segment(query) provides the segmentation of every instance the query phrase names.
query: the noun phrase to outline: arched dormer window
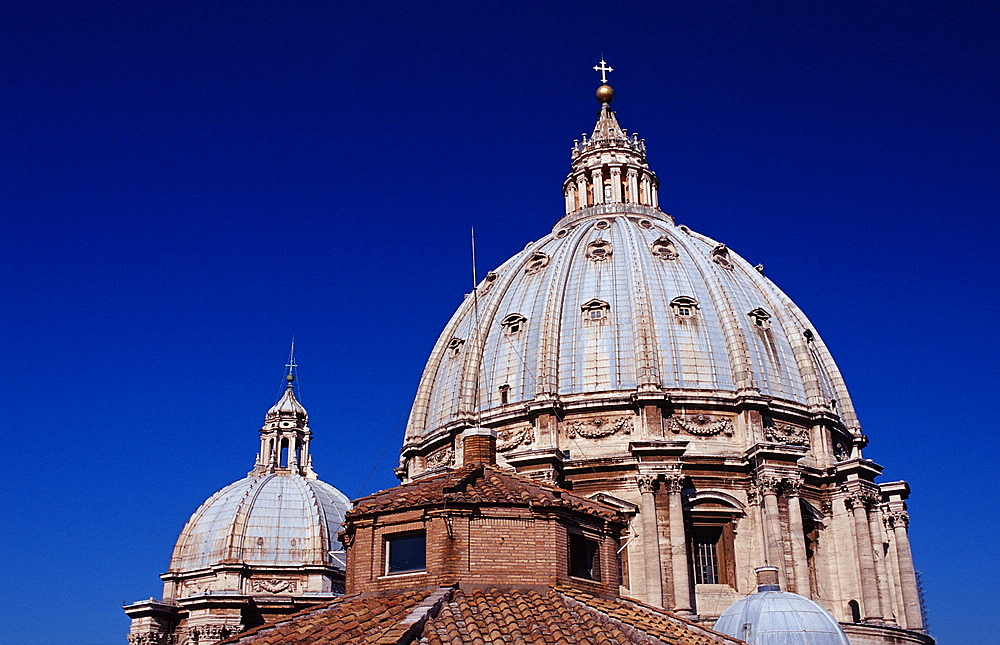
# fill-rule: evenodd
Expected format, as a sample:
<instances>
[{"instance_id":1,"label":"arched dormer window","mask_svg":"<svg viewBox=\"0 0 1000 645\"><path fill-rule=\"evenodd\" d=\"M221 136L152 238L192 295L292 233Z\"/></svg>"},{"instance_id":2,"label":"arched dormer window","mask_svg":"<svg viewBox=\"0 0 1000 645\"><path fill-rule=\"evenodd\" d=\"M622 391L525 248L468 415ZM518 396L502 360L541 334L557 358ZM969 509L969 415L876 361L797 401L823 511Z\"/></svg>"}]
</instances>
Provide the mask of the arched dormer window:
<instances>
[{"instance_id":1,"label":"arched dormer window","mask_svg":"<svg viewBox=\"0 0 1000 645\"><path fill-rule=\"evenodd\" d=\"M675 316L679 318L690 318L694 317L699 306L697 301L693 297L687 296L678 296L671 301L670 304Z\"/></svg>"},{"instance_id":2,"label":"arched dormer window","mask_svg":"<svg viewBox=\"0 0 1000 645\"><path fill-rule=\"evenodd\" d=\"M505 317L500 323L506 335L511 336L518 334L523 330L526 322L526 318L518 313L512 313Z\"/></svg>"},{"instance_id":3,"label":"arched dormer window","mask_svg":"<svg viewBox=\"0 0 1000 645\"><path fill-rule=\"evenodd\" d=\"M695 494L685 506L685 512L688 517L689 529L689 553L695 584L712 584L736 586L736 568L734 542L736 523L745 514L735 500L730 501L729 496L724 494L715 494L706 491Z\"/></svg>"},{"instance_id":4,"label":"arched dormer window","mask_svg":"<svg viewBox=\"0 0 1000 645\"><path fill-rule=\"evenodd\" d=\"M765 310L758 307L749 312L748 315L751 319L756 327L766 330L770 328L770 321L771 315Z\"/></svg>"},{"instance_id":5,"label":"arched dormer window","mask_svg":"<svg viewBox=\"0 0 1000 645\"><path fill-rule=\"evenodd\" d=\"M662 260L675 260L679 257L675 246L669 238L665 236L661 236L651 244L652 254Z\"/></svg>"},{"instance_id":6,"label":"arched dormer window","mask_svg":"<svg viewBox=\"0 0 1000 645\"><path fill-rule=\"evenodd\" d=\"M596 299L592 299L581 306L585 321L602 321L608 318L610 307L609 303Z\"/></svg>"}]
</instances>

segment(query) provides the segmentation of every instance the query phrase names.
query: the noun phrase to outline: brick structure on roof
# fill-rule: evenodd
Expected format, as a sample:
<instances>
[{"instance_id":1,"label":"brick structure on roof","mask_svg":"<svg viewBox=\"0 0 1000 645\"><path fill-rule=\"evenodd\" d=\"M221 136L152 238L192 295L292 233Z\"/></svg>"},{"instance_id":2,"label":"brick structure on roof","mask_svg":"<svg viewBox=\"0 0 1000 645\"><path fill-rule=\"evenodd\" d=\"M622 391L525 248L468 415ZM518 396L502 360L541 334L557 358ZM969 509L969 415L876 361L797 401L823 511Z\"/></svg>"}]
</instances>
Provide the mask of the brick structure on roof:
<instances>
[{"instance_id":1,"label":"brick structure on roof","mask_svg":"<svg viewBox=\"0 0 1000 645\"><path fill-rule=\"evenodd\" d=\"M272 624L261 626L222 642L261 645L385 645L473 643L533 644L538 643L581 644L668 643L682 645L740 645L738 641L662 610L618 597L620 577L617 553L629 517L622 510L484 463L467 463L460 468L359 499L347 515L341 536L347 550L347 596ZM488 448L467 453L467 461L494 453ZM406 540L403 556L393 555L400 537Z\"/></svg>"}]
</instances>

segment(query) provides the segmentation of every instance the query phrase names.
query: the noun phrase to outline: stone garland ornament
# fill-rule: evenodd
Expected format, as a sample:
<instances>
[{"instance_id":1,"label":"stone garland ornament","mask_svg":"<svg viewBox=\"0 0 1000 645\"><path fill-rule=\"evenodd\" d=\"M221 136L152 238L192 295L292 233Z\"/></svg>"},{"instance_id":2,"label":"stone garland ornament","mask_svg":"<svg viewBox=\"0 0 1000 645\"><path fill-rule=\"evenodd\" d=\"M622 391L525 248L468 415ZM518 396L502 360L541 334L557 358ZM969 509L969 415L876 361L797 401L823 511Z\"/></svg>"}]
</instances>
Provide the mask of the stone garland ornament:
<instances>
[{"instance_id":1,"label":"stone garland ornament","mask_svg":"<svg viewBox=\"0 0 1000 645\"><path fill-rule=\"evenodd\" d=\"M454 460L454 450L450 447L444 447L428 454L425 459L426 469L431 469L451 465Z\"/></svg>"},{"instance_id":2,"label":"stone garland ornament","mask_svg":"<svg viewBox=\"0 0 1000 645\"><path fill-rule=\"evenodd\" d=\"M598 439L619 433L627 435L633 431L633 417L627 416L614 418L606 418L600 417L586 421L575 421L567 425L567 436L571 438L578 436L590 439Z\"/></svg>"},{"instance_id":3,"label":"stone garland ornament","mask_svg":"<svg viewBox=\"0 0 1000 645\"><path fill-rule=\"evenodd\" d=\"M765 440L769 442L799 446L810 446L809 433L807 429L787 424L772 424L764 426L764 432Z\"/></svg>"},{"instance_id":4,"label":"stone garland ornament","mask_svg":"<svg viewBox=\"0 0 1000 645\"><path fill-rule=\"evenodd\" d=\"M269 579L251 579L251 590L255 593L280 593L282 592L295 593L298 581L294 579L267 578Z\"/></svg>"},{"instance_id":5,"label":"stone garland ornament","mask_svg":"<svg viewBox=\"0 0 1000 645\"><path fill-rule=\"evenodd\" d=\"M733 426L731 420L727 418L718 419L708 415L700 414L688 417L673 416L668 419L669 428L673 433L678 434L682 431L695 436L714 436L722 434L729 436L733 436Z\"/></svg>"},{"instance_id":6,"label":"stone garland ornament","mask_svg":"<svg viewBox=\"0 0 1000 645\"><path fill-rule=\"evenodd\" d=\"M497 451L502 452L506 452L523 444L525 445L533 443L533 429L529 427L518 429L503 428L497 431Z\"/></svg>"}]
</instances>

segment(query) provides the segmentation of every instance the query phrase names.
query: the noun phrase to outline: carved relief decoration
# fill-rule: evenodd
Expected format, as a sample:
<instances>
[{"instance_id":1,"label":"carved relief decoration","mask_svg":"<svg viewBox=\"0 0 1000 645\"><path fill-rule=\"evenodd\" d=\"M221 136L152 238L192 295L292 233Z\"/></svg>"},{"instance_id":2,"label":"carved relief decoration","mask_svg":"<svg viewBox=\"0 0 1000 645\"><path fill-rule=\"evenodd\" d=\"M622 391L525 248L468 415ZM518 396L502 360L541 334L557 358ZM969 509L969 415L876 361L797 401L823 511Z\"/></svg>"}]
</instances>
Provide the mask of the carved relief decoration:
<instances>
[{"instance_id":1,"label":"carved relief decoration","mask_svg":"<svg viewBox=\"0 0 1000 645\"><path fill-rule=\"evenodd\" d=\"M574 437L578 435L585 438L594 439L610 436L618 433L625 434L631 434L633 427L633 416L624 416L613 418L606 418L600 417L585 421L575 421L568 424L567 429L567 436Z\"/></svg>"},{"instance_id":2,"label":"carved relief decoration","mask_svg":"<svg viewBox=\"0 0 1000 645\"><path fill-rule=\"evenodd\" d=\"M770 442L800 446L809 446L809 432L807 429L787 424L778 424L773 423L765 425L764 430L765 440Z\"/></svg>"},{"instance_id":3,"label":"carved relief decoration","mask_svg":"<svg viewBox=\"0 0 1000 645\"><path fill-rule=\"evenodd\" d=\"M176 645L177 641L177 635L173 633L143 633L139 634L128 634L128 641L129 645Z\"/></svg>"},{"instance_id":4,"label":"carved relief decoration","mask_svg":"<svg viewBox=\"0 0 1000 645\"><path fill-rule=\"evenodd\" d=\"M297 588L298 580L294 579L270 578L265 579L253 579L250 581L252 593L280 593L284 592L291 593L295 593Z\"/></svg>"},{"instance_id":5,"label":"carved relief decoration","mask_svg":"<svg viewBox=\"0 0 1000 645\"><path fill-rule=\"evenodd\" d=\"M530 444L533 440L533 430L530 426L518 429L504 428L497 430L497 451L501 452L505 452L524 444Z\"/></svg>"},{"instance_id":6,"label":"carved relief decoration","mask_svg":"<svg viewBox=\"0 0 1000 645\"><path fill-rule=\"evenodd\" d=\"M683 431L694 436L714 436L722 434L728 436L733 436L733 428L732 421L727 418L717 418L707 415L699 414L690 417L673 416L668 419L668 426L673 433L677 434Z\"/></svg>"},{"instance_id":7,"label":"carved relief decoration","mask_svg":"<svg viewBox=\"0 0 1000 645\"><path fill-rule=\"evenodd\" d=\"M186 630L188 637L187 642L194 643L202 643L207 644L216 642L243 631L244 627L242 624L209 624L190 628Z\"/></svg>"},{"instance_id":8,"label":"carved relief decoration","mask_svg":"<svg viewBox=\"0 0 1000 645\"><path fill-rule=\"evenodd\" d=\"M453 464L454 460L454 451L452 447L447 446L428 454L425 459L427 469L431 469L443 466L449 466Z\"/></svg>"}]
</instances>

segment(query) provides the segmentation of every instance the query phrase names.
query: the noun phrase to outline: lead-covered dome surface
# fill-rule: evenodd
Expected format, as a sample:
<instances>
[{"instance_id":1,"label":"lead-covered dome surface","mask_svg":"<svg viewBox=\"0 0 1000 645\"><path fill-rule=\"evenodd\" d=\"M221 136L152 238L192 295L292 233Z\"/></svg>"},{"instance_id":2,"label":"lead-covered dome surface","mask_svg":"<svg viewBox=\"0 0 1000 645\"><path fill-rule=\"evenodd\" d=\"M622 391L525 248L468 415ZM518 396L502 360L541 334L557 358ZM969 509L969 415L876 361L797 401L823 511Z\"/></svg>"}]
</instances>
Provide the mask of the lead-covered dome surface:
<instances>
[{"instance_id":1,"label":"lead-covered dome surface","mask_svg":"<svg viewBox=\"0 0 1000 645\"><path fill-rule=\"evenodd\" d=\"M763 591L749 595L730 606L714 624L714 630L745 641L751 645L849 645L849 640L833 616L816 603L798 594L779 591Z\"/></svg>"},{"instance_id":2,"label":"lead-covered dome surface","mask_svg":"<svg viewBox=\"0 0 1000 645\"><path fill-rule=\"evenodd\" d=\"M528 246L490 274L456 312L441 335L426 366L407 428L407 442L417 442L472 419L481 409L485 423L504 406L594 394L617 397L639 391L722 393L753 392L804 408L833 406L847 428L858 426L850 400L835 363L802 311L758 269L717 241L680 226L658 208L631 204L602 204L579 209L560 220L551 233Z\"/></svg>"},{"instance_id":3,"label":"lead-covered dome surface","mask_svg":"<svg viewBox=\"0 0 1000 645\"><path fill-rule=\"evenodd\" d=\"M251 475L227 486L210 497L191 517L182 531L174 549L170 567L173 572L189 571L209 567L217 563L234 561L261 566L273 565L316 564L341 565L332 558L331 553L340 549L337 535L350 504L349 500L335 488L317 479L286 472Z\"/></svg>"}]
</instances>

